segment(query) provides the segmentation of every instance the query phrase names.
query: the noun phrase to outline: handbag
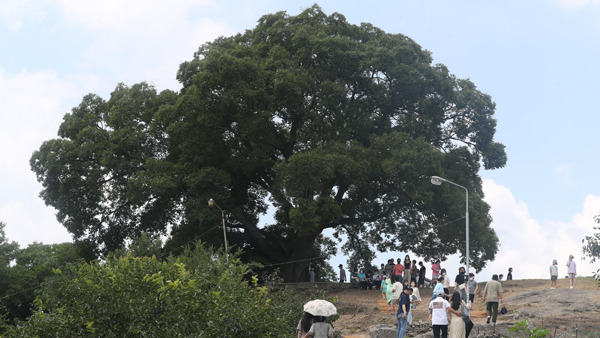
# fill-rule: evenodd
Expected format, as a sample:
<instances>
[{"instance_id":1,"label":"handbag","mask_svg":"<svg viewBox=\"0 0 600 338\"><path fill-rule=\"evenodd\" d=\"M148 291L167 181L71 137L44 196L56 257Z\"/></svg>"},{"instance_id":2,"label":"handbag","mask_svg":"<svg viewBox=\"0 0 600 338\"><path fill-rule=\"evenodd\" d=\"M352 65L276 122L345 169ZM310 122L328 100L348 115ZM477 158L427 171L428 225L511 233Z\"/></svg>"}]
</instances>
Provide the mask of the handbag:
<instances>
[{"instance_id":1,"label":"handbag","mask_svg":"<svg viewBox=\"0 0 600 338\"><path fill-rule=\"evenodd\" d=\"M503 315L507 313L508 312L506 308L506 307L503 306L501 309L500 313Z\"/></svg>"},{"instance_id":2,"label":"handbag","mask_svg":"<svg viewBox=\"0 0 600 338\"><path fill-rule=\"evenodd\" d=\"M470 310L467 306L463 305L461 307L461 316L465 323L469 323L471 321L470 316Z\"/></svg>"}]
</instances>

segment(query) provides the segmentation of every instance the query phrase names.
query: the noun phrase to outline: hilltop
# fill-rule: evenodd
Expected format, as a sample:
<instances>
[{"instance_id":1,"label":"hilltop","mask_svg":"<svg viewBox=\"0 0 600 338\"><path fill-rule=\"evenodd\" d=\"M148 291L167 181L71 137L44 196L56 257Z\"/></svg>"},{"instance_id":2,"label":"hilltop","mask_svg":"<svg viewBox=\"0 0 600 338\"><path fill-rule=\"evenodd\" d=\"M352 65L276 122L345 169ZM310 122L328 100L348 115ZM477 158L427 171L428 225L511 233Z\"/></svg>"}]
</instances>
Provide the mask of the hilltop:
<instances>
[{"instance_id":1,"label":"hilltop","mask_svg":"<svg viewBox=\"0 0 600 338\"><path fill-rule=\"evenodd\" d=\"M590 277L577 278L574 290L568 289L568 280L564 279L558 281L558 289L550 290L550 281L540 279L503 281L504 297L504 305L508 311L507 315L499 316L496 332L508 336L507 330L516 321L528 319L532 328L538 326L549 330L552 336L561 334L565 337L576 336L576 330L579 337L600 337L600 292L597 281ZM377 305L382 293L378 290L359 290L350 288L346 285L329 289L329 294L337 298L336 304L341 317L334 323L336 331L347 337L369 337L369 330L379 324L396 325L395 312L388 312ZM427 307L432 294L432 288L419 289L424 302L414 310L414 326L410 337L432 337ZM492 333L492 327L485 324L485 318L473 318L475 326L472 332L482 337ZM485 282L480 282L479 291L475 298L473 313L486 310L482 301L482 292Z\"/></svg>"}]
</instances>

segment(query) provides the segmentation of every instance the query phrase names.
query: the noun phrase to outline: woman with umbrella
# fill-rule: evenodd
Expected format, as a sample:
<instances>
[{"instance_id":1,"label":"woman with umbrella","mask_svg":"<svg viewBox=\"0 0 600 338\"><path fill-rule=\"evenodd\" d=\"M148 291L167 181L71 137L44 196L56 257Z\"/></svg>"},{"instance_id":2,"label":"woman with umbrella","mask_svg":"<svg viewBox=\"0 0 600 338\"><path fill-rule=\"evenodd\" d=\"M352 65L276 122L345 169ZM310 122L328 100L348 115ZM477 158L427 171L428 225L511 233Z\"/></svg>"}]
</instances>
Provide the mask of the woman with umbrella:
<instances>
[{"instance_id":1,"label":"woman with umbrella","mask_svg":"<svg viewBox=\"0 0 600 338\"><path fill-rule=\"evenodd\" d=\"M313 316L313 323L307 333L302 337L305 338L311 337L316 338L334 338L334 331L332 325L325 322L325 317L337 314L337 310L333 304L324 300L317 299L317 300L310 301L304 305L304 312Z\"/></svg>"}]
</instances>

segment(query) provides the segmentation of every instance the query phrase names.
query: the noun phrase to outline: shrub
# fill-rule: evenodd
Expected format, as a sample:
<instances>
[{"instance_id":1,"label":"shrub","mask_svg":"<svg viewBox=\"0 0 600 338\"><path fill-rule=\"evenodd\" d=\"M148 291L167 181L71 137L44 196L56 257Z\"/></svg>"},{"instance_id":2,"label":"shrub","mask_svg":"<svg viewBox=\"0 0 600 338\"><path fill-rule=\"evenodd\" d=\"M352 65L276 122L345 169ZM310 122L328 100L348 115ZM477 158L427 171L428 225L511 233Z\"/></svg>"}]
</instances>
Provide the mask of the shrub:
<instances>
[{"instance_id":1,"label":"shrub","mask_svg":"<svg viewBox=\"0 0 600 338\"><path fill-rule=\"evenodd\" d=\"M302 314L302 304L312 297L281 290L269 291L253 282L246 282L242 279L248 268L239 262L236 254L230 254L228 266L224 257L198 244L193 250L187 250L182 257L171 257L162 262L155 258L127 256L109 259L102 263L83 264L66 271L57 270L55 278L47 282L40 297L36 301L36 312L26 321L20 321L7 332L7 336L34 336L38 337L75 336L132 337L162 336L251 337L295 337L295 327Z\"/></svg>"}]
</instances>

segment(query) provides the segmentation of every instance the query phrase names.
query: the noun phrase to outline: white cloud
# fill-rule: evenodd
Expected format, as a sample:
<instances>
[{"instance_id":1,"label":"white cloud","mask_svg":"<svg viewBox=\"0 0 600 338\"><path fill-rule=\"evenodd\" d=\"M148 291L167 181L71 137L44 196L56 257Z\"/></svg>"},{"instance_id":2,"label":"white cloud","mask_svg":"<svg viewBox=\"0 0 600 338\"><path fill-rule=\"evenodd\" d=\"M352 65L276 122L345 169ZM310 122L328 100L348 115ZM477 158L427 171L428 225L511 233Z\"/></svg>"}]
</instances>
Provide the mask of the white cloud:
<instances>
[{"instance_id":1,"label":"white cloud","mask_svg":"<svg viewBox=\"0 0 600 338\"><path fill-rule=\"evenodd\" d=\"M53 217L54 210L45 206L38 196L41 187L29 167L29 159L33 151L39 148L43 141L56 137L56 132L64 114L69 111L74 102L78 102L88 89L96 85L95 77L83 75L61 78L53 71L43 71L31 72L24 70L16 74L7 74L0 68L0 124L4 127L0 136L0 173L0 185L3 193L0 197L0 221L7 223L6 232L9 239L19 241L22 245L34 241L53 242L57 240L64 241L69 239L64 237L65 231Z\"/></svg>"},{"instance_id":2,"label":"white cloud","mask_svg":"<svg viewBox=\"0 0 600 338\"><path fill-rule=\"evenodd\" d=\"M194 1L174 1L170 2L141 0L127 1L93 1L65 0L60 2L65 19L78 28L90 31L94 37L80 65L83 69L103 69L115 78L128 84L146 81L162 89L168 88L176 90L180 87L175 78L179 64L191 58L200 45L221 36L235 33L226 23L216 22L206 17L192 14L217 6L211 1L204 0Z\"/></svg>"},{"instance_id":3,"label":"white cloud","mask_svg":"<svg viewBox=\"0 0 600 338\"><path fill-rule=\"evenodd\" d=\"M599 267L580 260L582 245L581 241L585 235L591 234L594 223L593 216L600 211L600 196L588 195L585 199L581 212L573 216L571 222L561 222L550 220L539 221L532 218L523 202L519 202L508 188L501 186L490 180L484 180L483 186L487 201L491 206L491 214L494 220L492 226L496 230L500 240L501 246L494 262L489 263L487 270L505 274L509 267L513 267L515 278L545 278L548 274L548 267L553 259L557 259L559 263L559 273L567 273L562 267L562 261L566 261L571 253L575 255L579 275L589 276Z\"/></svg>"},{"instance_id":4,"label":"white cloud","mask_svg":"<svg viewBox=\"0 0 600 338\"><path fill-rule=\"evenodd\" d=\"M0 2L0 26L6 26L9 30L14 31L21 29L24 21L31 19L40 19L45 17L45 13L40 6L37 6L33 1L23 0L4 0Z\"/></svg>"},{"instance_id":5,"label":"white cloud","mask_svg":"<svg viewBox=\"0 0 600 338\"><path fill-rule=\"evenodd\" d=\"M496 230L500 243L499 250L494 261L488 263L486 267L476 275L476 280L481 281L489 280L493 274L507 274L509 266L513 268L513 275L515 279L549 278L548 269L553 259L557 259L559 263L559 273L566 276L566 269L564 265L568 259L569 254L574 254L579 276L590 276L600 267L600 263L590 264L588 260L582 262L582 239L587 235L591 235L595 225L594 216L600 213L600 196L594 195L588 195L583 202L582 211L572 217L571 222L561 222L549 220L537 220L532 217L525 202L517 200L511 191L506 186L499 185L492 180L484 179L483 184L485 199L491 206L490 212L493 219L492 227ZM461 265L459 255L451 255L441 266L447 270L449 274L453 279ZM378 266L389 258L403 258L406 253L394 252L380 253L377 259L372 262ZM340 254L331 260L332 266L336 267L340 264L346 265L346 258ZM427 277L431 277L430 262L424 262L427 269ZM413 259L420 259L409 253Z\"/></svg>"}]
</instances>

